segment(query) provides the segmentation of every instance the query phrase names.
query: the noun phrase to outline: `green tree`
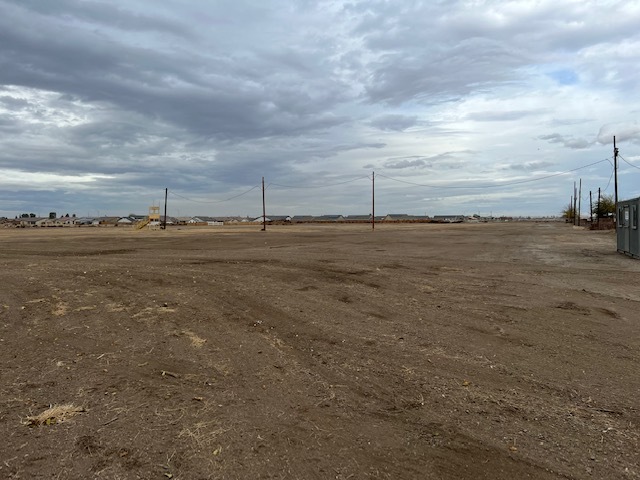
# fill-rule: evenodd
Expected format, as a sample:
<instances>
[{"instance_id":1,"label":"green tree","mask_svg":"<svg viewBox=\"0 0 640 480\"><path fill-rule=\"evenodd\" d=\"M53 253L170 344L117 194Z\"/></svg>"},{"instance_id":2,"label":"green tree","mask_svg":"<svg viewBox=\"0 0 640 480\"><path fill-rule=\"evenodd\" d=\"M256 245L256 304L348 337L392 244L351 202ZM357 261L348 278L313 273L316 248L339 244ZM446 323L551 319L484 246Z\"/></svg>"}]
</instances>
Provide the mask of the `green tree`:
<instances>
[{"instance_id":1,"label":"green tree","mask_svg":"<svg viewBox=\"0 0 640 480\"><path fill-rule=\"evenodd\" d=\"M567 222L573 221L574 217L574 211L573 206L574 205L570 204L564 208L561 213L562 218L565 218Z\"/></svg>"},{"instance_id":2,"label":"green tree","mask_svg":"<svg viewBox=\"0 0 640 480\"><path fill-rule=\"evenodd\" d=\"M594 201L592 212L596 218L601 218L610 216L614 215L615 211L615 202L612 195L602 195L599 203Z\"/></svg>"}]
</instances>

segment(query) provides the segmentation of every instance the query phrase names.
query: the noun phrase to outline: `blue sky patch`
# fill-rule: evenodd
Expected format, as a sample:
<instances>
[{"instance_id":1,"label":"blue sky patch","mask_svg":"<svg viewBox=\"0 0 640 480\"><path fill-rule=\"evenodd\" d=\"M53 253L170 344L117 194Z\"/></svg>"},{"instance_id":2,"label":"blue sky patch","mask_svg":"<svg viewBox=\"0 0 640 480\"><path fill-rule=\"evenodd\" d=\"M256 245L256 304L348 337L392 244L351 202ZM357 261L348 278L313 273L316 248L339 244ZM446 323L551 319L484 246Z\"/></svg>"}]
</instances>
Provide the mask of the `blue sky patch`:
<instances>
[{"instance_id":1,"label":"blue sky patch","mask_svg":"<svg viewBox=\"0 0 640 480\"><path fill-rule=\"evenodd\" d=\"M578 83L579 79L578 75L572 70L568 69L560 69L562 70L557 70L550 73L549 76L561 85L573 85Z\"/></svg>"}]
</instances>

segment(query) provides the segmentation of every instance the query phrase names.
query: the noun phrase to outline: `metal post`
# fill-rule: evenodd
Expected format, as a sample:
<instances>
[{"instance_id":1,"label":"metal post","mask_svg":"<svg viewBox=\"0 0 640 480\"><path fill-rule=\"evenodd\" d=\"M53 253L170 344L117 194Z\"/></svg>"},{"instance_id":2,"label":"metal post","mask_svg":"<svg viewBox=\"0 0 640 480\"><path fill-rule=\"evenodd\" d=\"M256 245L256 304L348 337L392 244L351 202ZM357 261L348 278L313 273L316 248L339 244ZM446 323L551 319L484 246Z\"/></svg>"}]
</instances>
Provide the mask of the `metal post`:
<instances>
[{"instance_id":1,"label":"metal post","mask_svg":"<svg viewBox=\"0 0 640 480\"><path fill-rule=\"evenodd\" d=\"M593 212L592 195L592 191L589 192L590 196L590 225L592 228L593 222Z\"/></svg>"}]
</instances>

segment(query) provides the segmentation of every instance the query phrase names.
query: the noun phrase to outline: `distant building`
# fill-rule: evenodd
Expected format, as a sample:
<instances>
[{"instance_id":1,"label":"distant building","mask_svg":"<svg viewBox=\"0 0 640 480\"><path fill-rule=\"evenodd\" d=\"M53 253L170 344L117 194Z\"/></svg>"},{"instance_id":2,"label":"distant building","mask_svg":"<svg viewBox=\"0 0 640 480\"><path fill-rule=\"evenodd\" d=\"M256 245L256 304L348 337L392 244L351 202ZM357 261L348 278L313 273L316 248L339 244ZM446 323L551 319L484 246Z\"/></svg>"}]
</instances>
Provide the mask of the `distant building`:
<instances>
[{"instance_id":1,"label":"distant building","mask_svg":"<svg viewBox=\"0 0 640 480\"><path fill-rule=\"evenodd\" d=\"M371 222L372 218L371 214L367 215L349 215L345 217L344 216L344 221L349 222L354 222L358 223L363 222Z\"/></svg>"},{"instance_id":2,"label":"distant building","mask_svg":"<svg viewBox=\"0 0 640 480\"><path fill-rule=\"evenodd\" d=\"M406 214L389 214L384 217L384 221L407 222L421 222L419 221L425 222L431 219L427 216L414 215Z\"/></svg>"},{"instance_id":3,"label":"distant building","mask_svg":"<svg viewBox=\"0 0 640 480\"><path fill-rule=\"evenodd\" d=\"M113 226L117 225L118 221L121 217L113 217L105 216L103 217L95 218L92 224L94 225L107 226Z\"/></svg>"},{"instance_id":4,"label":"distant building","mask_svg":"<svg viewBox=\"0 0 640 480\"><path fill-rule=\"evenodd\" d=\"M26 227L30 227L39 226L38 223L49 219L46 217L22 217L18 220L20 220L20 225Z\"/></svg>"},{"instance_id":5,"label":"distant building","mask_svg":"<svg viewBox=\"0 0 640 480\"><path fill-rule=\"evenodd\" d=\"M266 217L261 216L252 220L255 222L263 222L263 218L265 222L283 222L288 223L292 221L292 217L287 215L270 215Z\"/></svg>"},{"instance_id":6,"label":"distant building","mask_svg":"<svg viewBox=\"0 0 640 480\"><path fill-rule=\"evenodd\" d=\"M309 223L314 221L314 217L310 215L297 215L292 217L292 223Z\"/></svg>"},{"instance_id":7,"label":"distant building","mask_svg":"<svg viewBox=\"0 0 640 480\"><path fill-rule=\"evenodd\" d=\"M436 215L432 218L435 222L448 223L460 223L464 222L466 216L462 215Z\"/></svg>"},{"instance_id":8,"label":"distant building","mask_svg":"<svg viewBox=\"0 0 640 480\"><path fill-rule=\"evenodd\" d=\"M224 221L223 221L216 217L204 216L196 216L190 218L186 223L190 225L197 225L216 226L220 226L224 225Z\"/></svg>"},{"instance_id":9,"label":"distant building","mask_svg":"<svg viewBox=\"0 0 640 480\"><path fill-rule=\"evenodd\" d=\"M313 221L320 222L336 222L345 220L343 215L323 215L321 216L313 217Z\"/></svg>"},{"instance_id":10,"label":"distant building","mask_svg":"<svg viewBox=\"0 0 640 480\"><path fill-rule=\"evenodd\" d=\"M407 214L387 214L384 218L385 221L394 221L405 220L409 217L408 216Z\"/></svg>"}]
</instances>

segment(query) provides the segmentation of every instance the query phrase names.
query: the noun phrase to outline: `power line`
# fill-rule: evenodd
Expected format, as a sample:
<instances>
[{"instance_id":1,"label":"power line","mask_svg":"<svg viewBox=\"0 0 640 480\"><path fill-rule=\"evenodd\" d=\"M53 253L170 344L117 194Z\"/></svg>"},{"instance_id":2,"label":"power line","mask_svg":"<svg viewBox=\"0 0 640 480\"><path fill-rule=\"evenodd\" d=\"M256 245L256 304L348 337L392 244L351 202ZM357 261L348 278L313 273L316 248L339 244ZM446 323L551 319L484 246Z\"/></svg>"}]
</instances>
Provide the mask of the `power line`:
<instances>
[{"instance_id":1,"label":"power line","mask_svg":"<svg viewBox=\"0 0 640 480\"><path fill-rule=\"evenodd\" d=\"M496 188L533 182L550 178L566 174L596 165L605 162L610 162L609 157L586 165L562 172L535 178L503 183L494 185L480 185L476 186L472 185L463 186L455 185L430 185L417 183L394 178L378 173L377 175L397 182L417 186L446 189L473 189Z\"/></svg>"},{"instance_id":2,"label":"power line","mask_svg":"<svg viewBox=\"0 0 640 480\"><path fill-rule=\"evenodd\" d=\"M609 187L614 174L615 170L612 170L612 172L610 176L609 180L606 186L606 187L601 191L606 192L608 188Z\"/></svg>"},{"instance_id":3,"label":"power line","mask_svg":"<svg viewBox=\"0 0 640 480\"><path fill-rule=\"evenodd\" d=\"M350 180L331 184L319 185L314 186L308 185L297 185L299 186L286 185L275 183L269 183L268 187L275 186L285 188L297 188L312 189L325 188L342 185L350 183L366 178L370 179L371 178L368 174L364 176L358 177Z\"/></svg>"},{"instance_id":4,"label":"power line","mask_svg":"<svg viewBox=\"0 0 640 480\"><path fill-rule=\"evenodd\" d=\"M625 159L625 158L618 154L618 158L622 159L622 160L630 166L637 169L640 169L640 167L631 163Z\"/></svg>"},{"instance_id":5,"label":"power line","mask_svg":"<svg viewBox=\"0 0 640 480\"><path fill-rule=\"evenodd\" d=\"M188 198L171 191L169 193L184 200L196 203L209 204L214 204L226 202L242 196L247 194L255 189L260 187L260 185L256 185L244 192L234 196L227 198L223 200L213 201L201 201Z\"/></svg>"},{"instance_id":6,"label":"power line","mask_svg":"<svg viewBox=\"0 0 640 480\"><path fill-rule=\"evenodd\" d=\"M379 173L376 175L396 182L414 186L438 189L482 189L497 188L516 185L538 181L563 175L600 164L604 162L612 163L608 157L607 158L562 172L543 176L510 182L491 185L440 185L424 184L403 180ZM265 188L276 187L296 189L315 189L328 188L352 183L366 178L371 180L371 176L365 175L345 181L321 185L290 185L275 183L271 183ZM169 190L170 194L190 202L204 204L216 204L226 202L243 196L260 187L260 185L256 185L239 194L221 200L211 201L204 201L192 199ZM620 158L632 167L640 169L640 167L632 164L620 156ZM613 175L613 171L604 190L608 189Z\"/></svg>"}]
</instances>

